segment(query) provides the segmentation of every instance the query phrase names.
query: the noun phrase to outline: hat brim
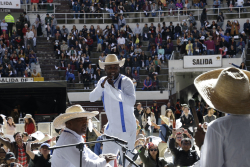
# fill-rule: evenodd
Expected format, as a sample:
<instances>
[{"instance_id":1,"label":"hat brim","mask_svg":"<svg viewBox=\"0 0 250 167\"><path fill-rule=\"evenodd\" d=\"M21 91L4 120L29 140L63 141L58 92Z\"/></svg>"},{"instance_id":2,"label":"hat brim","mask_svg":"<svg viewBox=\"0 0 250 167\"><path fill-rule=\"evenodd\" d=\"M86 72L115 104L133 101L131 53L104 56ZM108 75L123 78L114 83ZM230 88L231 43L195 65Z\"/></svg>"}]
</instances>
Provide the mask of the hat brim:
<instances>
[{"instance_id":1,"label":"hat brim","mask_svg":"<svg viewBox=\"0 0 250 167\"><path fill-rule=\"evenodd\" d=\"M221 69L217 69L215 70L209 71L200 75L194 80L194 84L199 93L208 105L209 106L218 110L225 113L234 114L242 114L240 115L246 114L250 114L249 107L250 109L250 103L249 105L250 97L250 92L248 96L244 101L240 102L240 106L238 103L234 102L237 98L236 96L235 99L227 99L226 95L220 94L219 95L216 91L212 91L217 82L220 74L224 69L222 67ZM248 78L249 81L250 79L250 72L243 70L241 71L244 72ZM233 87L231 91L236 91ZM238 92L239 97L240 96L241 92Z\"/></svg>"},{"instance_id":2,"label":"hat brim","mask_svg":"<svg viewBox=\"0 0 250 167\"><path fill-rule=\"evenodd\" d=\"M104 69L105 67L105 65L120 64L119 65L121 68L123 66L125 62L125 58L124 57L121 61L109 62L101 62L99 59L99 65L101 69Z\"/></svg>"},{"instance_id":3,"label":"hat brim","mask_svg":"<svg viewBox=\"0 0 250 167\"><path fill-rule=\"evenodd\" d=\"M90 112L84 111L86 112L81 112L69 113L65 113L60 115L54 119L53 124L54 128L59 129L61 129L65 127L66 126L65 123L66 122L73 119L78 118L87 117L88 119L93 117L99 114L99 112L98 111L94 111Z\"/></svg>"},{"instance_id":4,"label":"hat brim","mask_svg":"<svg viewBox=\"0 0 250 167\"><path fill-rule=\"evenodd\" d=\"M170 122L168 118L166 116L162 115L160 115L161 120L165 123L167 124L165 125L169 125L169 121Z\"/></svg>"}]
</instances>

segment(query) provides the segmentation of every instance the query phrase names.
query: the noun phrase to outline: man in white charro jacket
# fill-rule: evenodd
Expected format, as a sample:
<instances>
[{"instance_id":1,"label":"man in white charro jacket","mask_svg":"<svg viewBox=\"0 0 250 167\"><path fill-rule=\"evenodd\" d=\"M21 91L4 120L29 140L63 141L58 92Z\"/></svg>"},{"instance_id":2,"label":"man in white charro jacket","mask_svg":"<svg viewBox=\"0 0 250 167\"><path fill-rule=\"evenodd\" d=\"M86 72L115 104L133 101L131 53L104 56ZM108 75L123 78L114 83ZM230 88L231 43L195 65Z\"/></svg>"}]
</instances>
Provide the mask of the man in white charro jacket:
<instances>
[{"instance_id":1,"label":"man in white charro jacket","mask_svg":"<svg viewBox=\"0 0 250 167\"><path fill-rule=\"evenodd\" d=\"M96 88L91 92L89 97L91 102L97 101L102 97L104 107L108 120L107 126L104 131L105 134L118 137L128 142L128 148L132 150L135 143L136 137L136 120L134 114L134 107L136 99L133 83L131 79L119 73L120 71L120 67L124 66L125 58L121 61L118 60L117 56L113 54L108 54L104 62L99 61L100 68L105 70L107 77L102 77L97 84ZM119 145L113 142L103 142L103 154L110 153L118 154L119 149L122 156L122 151ZM128 153L128 156L132 158L132 154ZM110 164L112 167L114 162L110 162ZM126 162L126 166L129 164Z\"/></svg>"}]
</instances>

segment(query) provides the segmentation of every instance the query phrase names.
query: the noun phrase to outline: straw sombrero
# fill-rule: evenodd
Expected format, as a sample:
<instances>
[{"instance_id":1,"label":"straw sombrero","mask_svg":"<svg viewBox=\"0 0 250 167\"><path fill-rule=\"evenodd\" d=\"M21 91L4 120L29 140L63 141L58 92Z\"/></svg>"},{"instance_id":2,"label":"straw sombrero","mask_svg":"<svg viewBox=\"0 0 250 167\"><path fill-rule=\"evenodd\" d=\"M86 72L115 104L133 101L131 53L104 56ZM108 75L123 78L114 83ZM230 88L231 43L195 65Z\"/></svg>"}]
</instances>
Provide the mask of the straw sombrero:
<instances>
[{"instance_id":1,"label":"straw sombrero","mask_svg":"<svg viewBox=\"0 0 250 167\"><path fill-rule=\"evenodd\" d=\"M219 69L213 70L200 75L195 79L194 84L200 94L209 106L218 110L222 112L234 114L249 114L250 112L249 107L250 109L250 95L249 88L250 72L236 68L230 67L231 68Z\"/></svg>"},{"instance_id":2,"label":"straw sombrero","mask_svg":"<svg viewBox=\"0 0 250 167\"><path fill-rule=\"evenodd\" d=\"M163 115L160 115L161 120L167 124L165 125L169 125L170 120L169 119L169 118Z\"/></svg>"},{"instance_id":3,"label":"straw sombrero","mask_svg":"<svg viewBox=\"0 0 250 167\"><path fill-rule=\"evenodd\" d=\"M100 113L98 111L88 112L83 109L80 105L74 105L66 109L66 112L64 114L60 114L59 116L54 119L53 124L56 129L60 129L65 127L65 122L66 122L72 119L84 117L91 118L95 116Z\"/></svg>"},{"instance_id":4,"label":"straw sombrero","mask_svg":"<svg viewBox=\"0 0 250 167\"><path fill-rule=\"evenodd\" d=\"M120 68L121 67L123 66L125 62L125 58L123 58L120 62L118 59L116 55L114 54L108 54L105 59L105 62L101 62L99 59L99 65L101 69L104 69L105 65L119 64Z\"/></svg>"}]
</instances>

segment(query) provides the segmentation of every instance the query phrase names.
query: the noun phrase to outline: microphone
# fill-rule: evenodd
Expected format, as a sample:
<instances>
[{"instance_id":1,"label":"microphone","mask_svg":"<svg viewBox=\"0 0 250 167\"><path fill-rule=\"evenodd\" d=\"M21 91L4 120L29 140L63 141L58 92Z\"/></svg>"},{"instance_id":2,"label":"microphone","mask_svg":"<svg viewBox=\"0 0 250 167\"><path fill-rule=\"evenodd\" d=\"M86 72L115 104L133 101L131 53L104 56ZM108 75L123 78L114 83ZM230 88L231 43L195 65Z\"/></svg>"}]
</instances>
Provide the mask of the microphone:
<instances>
[{"instance_id":1,"label":"microphone","mask_svg":"<svg viewBox=\"0 0 250 167\"><path fill-rule=\"evenodd\" d=\"M107 139L113 139L121 144L126 145L128 144L128 142L113 136L110 136L106 134L103 134L103 138L104 140Z\"/></svg>"}]
</instances>

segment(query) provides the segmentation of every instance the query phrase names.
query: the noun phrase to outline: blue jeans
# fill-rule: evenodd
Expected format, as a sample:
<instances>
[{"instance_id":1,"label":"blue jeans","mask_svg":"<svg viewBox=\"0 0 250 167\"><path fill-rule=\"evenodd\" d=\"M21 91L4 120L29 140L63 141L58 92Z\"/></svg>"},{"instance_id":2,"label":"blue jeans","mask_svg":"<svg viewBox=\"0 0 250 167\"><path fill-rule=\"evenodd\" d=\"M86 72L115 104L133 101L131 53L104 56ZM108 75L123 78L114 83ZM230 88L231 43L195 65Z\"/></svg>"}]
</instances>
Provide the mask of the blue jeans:
<instances>
[{"instance_id":1,"label":"blue jeans","mask_svg":"<svg viewBox=\"0 0 250 167\"><path fill-rule=\"evenodd\" d=\"M166 53L165 58L169 60L171 58L171 54L167 54Z\"/></svg>"},{"instance_id":2,"label":"blue jeans","mask_svg":"<svg viewBox=\"0 0 250 167\"><path fill-rule=\"evenodd\" d=\"M74 11L75 13L79 13L78 16L79 19L80 17L80 11ZM74 14L74 18L76 18L76 14Z\"/></svg>"},{"instance_id":3,"label":"blue jeans","mask_svg":"<svg viewBox=\"0 0 250 167\"><path fill-rule=\"evenodd\" d=\"M55 34L54 33L55 28L56 30L56 26L54 24L51 28L51 34L53 38Z\"/></svg>"},{"instance_id":4,"label":"blue jeans","mask_svg":"<svg viewBox=\"0 0 250 167\"><path fill-rule=\"evenodd\" d=\"M154 17L156 16L156 13L151 13L153 18Z\"/></svg>"},{"instance_id":5,"label":"blue jeans","mask_svg":"<svg viewBox=\"0 0 250 167\"><path fill-rule=\"evenodd\" d=\"M214 55L214 51L212 50L207 50L207 55Z\"/></svg>"},{"instance_id":6,"label":"blue jeans","mask_svg":"<svg viewBox=\"0 0 250 167\"><path fill-rule=\"evenodd\" d=\"M114 24L116 31L118 30L118 24Z\"/></svg>"},{"instance_id":7,"label":"blue jeans","mask_svg":"<svg viewBox=\"0 0 250 167\"><path fill-rule=\"evenodd\" d=\"M22 68L16 68L17 76L19 71L20 73L21 71L21 77L23 77L23 73L24 69Z\"/></svg>"},{"instance_id":8,"label":"blue jeans","mask_svg":"<svg viewBox=\"0 0 250 167\"><path fill-rule=\"evenodd\" d=\"M133 74L135 69L136 69L138 74L139 74L140 67L132 67L132 72Z\"/></svg>"},{"instance_id":9,"label":"blue jeans","mask_svg":"<svg viewBox=\"0 0 250 167\"><path fill-rule=\"evenodd\" d=\"M110 9L106 10L110 13L110 17L114 16L113 11L113 9Z\"/></svg>"},{"instance_id":10,"label":"blue jeans","mask_svg":"<svg viewBox=\"0 0 250 167\"><path fill-rule=\"evenodd\" d=\"M31 66L31 64L32 62L37 63L37 62L36 58L30 58L29 63L30 68Z\"/></svg>"}]
</instances>

